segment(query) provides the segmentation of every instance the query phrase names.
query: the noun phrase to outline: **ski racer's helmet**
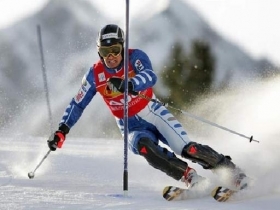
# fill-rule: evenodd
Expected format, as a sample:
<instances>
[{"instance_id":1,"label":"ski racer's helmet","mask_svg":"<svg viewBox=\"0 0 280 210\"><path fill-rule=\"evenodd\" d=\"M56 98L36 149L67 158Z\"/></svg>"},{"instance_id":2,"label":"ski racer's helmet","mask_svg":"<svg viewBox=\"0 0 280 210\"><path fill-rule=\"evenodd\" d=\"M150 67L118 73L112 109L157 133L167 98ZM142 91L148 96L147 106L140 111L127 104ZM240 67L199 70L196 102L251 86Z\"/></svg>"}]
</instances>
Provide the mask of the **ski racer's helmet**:
<instances>
[{"instance_id":1,"label":"ski racer's helmet","mask_svg":"<svg viewBox=\"0 0 280 210\"><path fill-rule=\"evenodd\" d=\"M124 33L122 29L118 26L114 24L110 24L103 27L98 34L97 43L97 47L104 46L110 46L119 43L123 46L124 40Z\"/></svg>"}]
</instances>

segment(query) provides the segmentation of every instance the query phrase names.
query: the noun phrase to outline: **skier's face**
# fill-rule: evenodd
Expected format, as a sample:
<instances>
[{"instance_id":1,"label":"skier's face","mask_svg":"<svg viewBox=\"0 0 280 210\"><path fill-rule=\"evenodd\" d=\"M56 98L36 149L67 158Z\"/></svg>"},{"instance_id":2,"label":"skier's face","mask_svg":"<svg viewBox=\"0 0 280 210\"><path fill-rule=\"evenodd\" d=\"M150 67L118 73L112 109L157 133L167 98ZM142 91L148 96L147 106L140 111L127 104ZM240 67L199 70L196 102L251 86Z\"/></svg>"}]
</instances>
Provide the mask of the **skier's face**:
<instances>
[{"instance_id":1,"label":"skier's face","mask_svg":"<svg viewBox=\"0 0 280 210\"><path fill-rule=\"evenodd\" d=\"M105 65L109 68L117 68L120 64L122 60L122 55L120 54L116 56L112 55L114 54L109 54L109 56L107 57L102 58L104 59L104 61Z\"/></svg>"},{"instance_id":2,"label":"skier's face","mask_svg":"<svg viewBox=\"0 0 280 210\"><path fill-rule=\"evenodd\" d=\"M122 59L122 54L121 56L122 49L122 45L118 43L119 44L117 44L110 46L102 46L98 48L99 53L103 58L105 63L108 68L115 68L121 63Z\"/></svg>"}]
</instances>

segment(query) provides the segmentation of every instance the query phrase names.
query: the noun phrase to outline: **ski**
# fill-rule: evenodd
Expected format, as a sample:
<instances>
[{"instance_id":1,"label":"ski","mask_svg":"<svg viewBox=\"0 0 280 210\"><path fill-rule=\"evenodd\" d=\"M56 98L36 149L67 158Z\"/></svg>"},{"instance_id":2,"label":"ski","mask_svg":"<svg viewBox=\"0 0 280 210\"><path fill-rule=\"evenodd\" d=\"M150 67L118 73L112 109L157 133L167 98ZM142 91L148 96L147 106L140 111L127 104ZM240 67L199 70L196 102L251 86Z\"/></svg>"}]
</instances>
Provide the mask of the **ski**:
<instances>
[{"instance_id":1,"label":"ski","mask_svg":"<svg viewBox=\"0 0 280 210\"><path fill-rule=\"evenodd\" d=\"M216 201L221 202L225 202L229 200L233 194L248 187L248 181L249 181L245 174L241 173L240 173L236 182L235 186L239 186L232 189L222 186L216 186L216 187L205 184L207 183L195 185L191 188L184 188L173 186L166 186L163 190L163 198L169 201L186 200L195 198L199 198L211 195Z\"/></svg>"},{"instance_id":2,"label":"ski","mask_svg":"<svg viewBox=\"0 0 280 210\"><path fill-rule=\"evenodd\" d=\"M205 197L211 195L216 201L220 202L224 202L228 201L230 197L234 194L247 187L246 183L240 190L233 190L226 187L220 186L215 187L212 191L209 192L209 189L202 190L192 189L187 189L174 186L168 186L164 187L163 192L163 198L167 200L168 201L172 201L187 200L192 199Z\"/></svg>"},{"instance_id":3,"label":"ski","mask_svg":"<svg viewBox=\"0 0 280 210\"><path fill-rule=\"evenodd\" d=\"M188 190L173 186L166 186L163 190L163 199L164 197L167 201L178 200L183 200L183 194L188 192Z\"/></svg>"},{"instance_id":4,"label":"ski","mask_svg":"<svg viewBox=\"0 0 280 210\"><path fill-rule=\"evenodd\" d=\"M217 187L212 190L211 195L216 201L221 202L225 202L234 194L240 191L241 190L245 189L248 186L246 182L245 184L243 184L241 188L238 190L233 190L226 187L220 186Z\"/></svg>"},{"instance_id":5,"label":"ski","mask_svg":"<svg viewBox=\"0 0 280 210\"><path fill-rule=\"evenodd\" d=\"M207 190L204 190L188 189L178 187L174 186L165 186L163 190L163 198L167 200L168 201L175 201L192 199L204 197L210 194L211 193Z\"/></svg>"},{"instance_id":6,"label":"ski","mask_svg":"<svg viewBox=\"0 0 280 210\"><path fill-rule=\"evenodd\" d=\"M221 202L225 202L235 193L239 191L235 191L225 187L219 186L217 187L216 188L212 190L211 195L216 201Z\"/></svg>"}]
</instances>

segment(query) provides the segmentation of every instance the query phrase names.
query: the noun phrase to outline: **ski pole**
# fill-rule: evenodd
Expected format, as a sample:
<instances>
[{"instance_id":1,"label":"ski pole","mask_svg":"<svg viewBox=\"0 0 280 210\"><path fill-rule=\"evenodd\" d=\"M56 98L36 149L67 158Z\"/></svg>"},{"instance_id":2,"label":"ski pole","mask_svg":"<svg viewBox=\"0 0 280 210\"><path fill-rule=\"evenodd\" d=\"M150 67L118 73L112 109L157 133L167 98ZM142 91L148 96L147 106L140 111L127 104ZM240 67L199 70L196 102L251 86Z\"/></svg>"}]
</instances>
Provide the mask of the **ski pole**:
<instances>
[{"instance_id":1,"label":"ski pole","mask_svg":"<svg viewBox=\"0 0 280 210\"><path fill-rule=\"evenodd\" d=\"M190 113L177 108L172 106L167 106L169 105L165 103L160 101L146 96L142 94L138 94L140 97L153 102L158 103L166 107L170 107L170 108L179 112L192 118L205 123L221 129L237 135L244 138L249 139L249 142L255 141L255 142L259 143L259 141L252 138L254 137L252 136L249 137L243 134L242 134L230 129L217 124L203 118Z\"/></svg>"},{"instance_id":2,"label":"ski pole","mask_svg":"<svg viewBox=\"0 0 280 210\"><path fill-rule=\"evenodd\" d=\"M34 171L28 173L28 175L29 179L33 179L35 175L36 170L38 169L43 162L48 156L50 154L51 150L49 150L46 154L41 160L34 170Z\"/></svg>"},{"instance_id":3,"label":"ski pole","mask_svg":"<svg viewBox=\"0 0 280 210\"><path fill-rule=\"evenodd\" d=\"M44 57L43 47L42 38L41 28L40 25L37 25L37 32L39 47L41 58L41 65L43 76L44 88L46 99L48 111L49 121L50 131L52 132L53 125L53 121L52 116L51 107L49 95L49 91L47 79L47 74L45 62Z\"/></svg>"}]
</instances>

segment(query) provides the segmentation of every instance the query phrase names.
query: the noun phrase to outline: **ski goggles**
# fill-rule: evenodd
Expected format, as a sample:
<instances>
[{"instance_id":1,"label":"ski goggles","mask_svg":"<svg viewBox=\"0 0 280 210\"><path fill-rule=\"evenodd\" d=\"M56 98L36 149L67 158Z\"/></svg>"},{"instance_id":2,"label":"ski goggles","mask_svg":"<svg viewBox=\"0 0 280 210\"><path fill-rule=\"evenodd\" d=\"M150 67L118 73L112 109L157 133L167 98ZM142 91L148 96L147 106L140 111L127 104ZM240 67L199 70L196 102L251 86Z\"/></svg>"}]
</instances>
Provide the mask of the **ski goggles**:
<instances>
[{"instance_id":1,"label":"ski goggles","mask_svg":"<svg viewBox=\"0 0 280 210\"><path fill-rule=\"evenodd\" d=\"M109 55L113 55L115 57L121 54L123 48L121 44L118 44L120 43L114 45L108 46L100 46L98 49L98 51L101 57L107 58Z\"/></svg>"}]
</instances>

